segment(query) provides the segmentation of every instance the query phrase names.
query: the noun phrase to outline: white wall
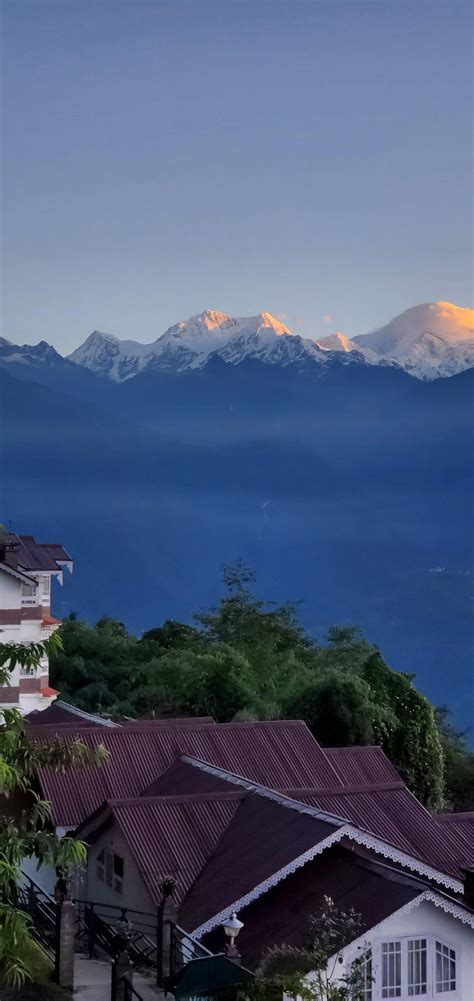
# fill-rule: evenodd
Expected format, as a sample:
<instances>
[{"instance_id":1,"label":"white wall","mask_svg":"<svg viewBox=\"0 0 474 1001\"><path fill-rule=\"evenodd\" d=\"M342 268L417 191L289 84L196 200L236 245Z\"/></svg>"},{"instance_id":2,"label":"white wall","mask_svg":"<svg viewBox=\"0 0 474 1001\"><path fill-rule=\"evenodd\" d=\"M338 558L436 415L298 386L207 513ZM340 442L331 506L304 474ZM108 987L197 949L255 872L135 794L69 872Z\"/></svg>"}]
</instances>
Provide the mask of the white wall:
<instances>
[{"instance_id":1,"label":"white wall","mask_svg":"<svg viewBox=\"0 0 474 1001\"><path fill-rule=\"evenodd\" d=\"M100 836L97 842L88 849L87 877L85 883L85 894L88 900L95 901L144 912L150 915L155 915L157 909L144 884L127 844L117 826L115 825ZM97 878L96 865L97 857L104 847L122 857L124 862L123 893L120 895Z\"/></svg>"},{"instance_id":2,"label":"white wall","mask_svg":"<svg viewBox=\"0 0 474 1001\"><path fill-rule=\"evenodd\" d=\"M0 609L15 609L21 607L21 581L3 570L0 574Z\"/></svg>"},{"instance_id":3,"label":"white wall","mask_svg":"<svg viewBox=\"0 0 474 1001\"><path fill-rule=\"evenodd\" d=\"M379 942L410 936L416 938L420 938L430 935L435 936L457 951L457 973L460 984L460 990L450 993L428 995L436 998L440 1001L474 1001L474 929L463 923L458 919L446 913L430 901L423 901L405 914L393 914L349 946L343 951L344 963L340 970L347 970L355 958L361 954L361 949L372 947ZM377 995L374 991L373 1001L378 1001Z\"/></svg>"}]
</instances>

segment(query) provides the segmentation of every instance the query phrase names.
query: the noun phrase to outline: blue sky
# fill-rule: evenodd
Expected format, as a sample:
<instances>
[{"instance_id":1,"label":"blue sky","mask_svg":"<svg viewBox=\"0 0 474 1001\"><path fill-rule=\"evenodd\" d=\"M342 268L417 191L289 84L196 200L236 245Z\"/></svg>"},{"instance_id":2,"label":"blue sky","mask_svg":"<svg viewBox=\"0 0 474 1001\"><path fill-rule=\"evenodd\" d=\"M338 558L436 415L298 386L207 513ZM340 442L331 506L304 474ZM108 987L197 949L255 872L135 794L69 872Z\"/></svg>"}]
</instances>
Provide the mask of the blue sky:
<instances>
[{"instance_id":1,"label":"blue sky","mask_svg":"<svg viewBox=\"0 0 474 1001\"><path fill-rule=\"evenodd\" d=\"M65 352L71 350L95 328L146 341L154 339L170 324L210 306L241 316L269 309L305 336L320 336L341 330L350 335L366 332L413 304L438 298L470 306L472 257L470 241L472 109L470 5L456 0L374 2L309 0L169 0L88 2L9 0L3 6L4 87L3 92L3 334L12 340L35 342L43 337Z\"/></svg>"}]
</instances>

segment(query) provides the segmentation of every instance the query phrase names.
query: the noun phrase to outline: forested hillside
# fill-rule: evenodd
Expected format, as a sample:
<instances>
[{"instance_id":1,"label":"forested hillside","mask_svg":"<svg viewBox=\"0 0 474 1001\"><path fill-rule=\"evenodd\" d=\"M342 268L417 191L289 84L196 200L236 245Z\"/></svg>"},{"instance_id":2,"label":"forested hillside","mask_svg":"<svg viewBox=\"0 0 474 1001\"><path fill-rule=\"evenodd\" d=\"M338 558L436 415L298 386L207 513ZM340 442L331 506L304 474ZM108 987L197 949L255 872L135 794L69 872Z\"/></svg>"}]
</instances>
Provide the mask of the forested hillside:
<instances>
[{"instance_id":1,"label":"forested hillside","mask_svg":"<svg viewBox=\"0 0 474 1001\"><path fill-rule=\"evenodd\" d=\"M469 751L466 736L450 726L447 709L436 710L414 686L412 675L394 670L386 664L380 651L366 641L357 628L332 627L324 644L315 643L302 628L295 605L274 606L252 596L253 575L242 563L224 570L225 593L216 608L195 614L195 626L169 620L138 638L128 633L123 623L104 617L93 627L71 615L61 626L63 650L54 654L51 665L51 683L60 689L62 697L89 711L102 710L117 717L211 715L218 721L241 719L303 718L319 741L327 746L379 743L417 796L430 808L470 809L474 807L474 755Z\"/></svg>"}]
</instances>

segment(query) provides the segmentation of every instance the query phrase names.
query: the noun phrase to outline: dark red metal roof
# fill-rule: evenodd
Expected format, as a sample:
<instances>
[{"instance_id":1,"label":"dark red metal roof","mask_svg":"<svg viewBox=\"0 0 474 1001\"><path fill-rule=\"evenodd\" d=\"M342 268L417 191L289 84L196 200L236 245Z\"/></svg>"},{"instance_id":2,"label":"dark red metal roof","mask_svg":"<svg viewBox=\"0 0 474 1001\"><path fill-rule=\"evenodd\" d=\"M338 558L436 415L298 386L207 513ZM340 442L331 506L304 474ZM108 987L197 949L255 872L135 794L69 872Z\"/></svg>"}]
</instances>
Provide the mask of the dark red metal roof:
<instances>
[{"instance_id":1,"label":"dark red metal roof","mask_svg":"<svg viewBox=\"0 0 474 1001\"><path fill-rule=\"evenodd\" d=\"M189 725L180 728L150 727L81 730L80 737L89 747L104 745L109 751L109 759L103 766L58 773L42 769L39 778L43 794L51 803L54 822L58 826L75 827L106 800L127 797L137 797L160 776L181 754L187 754L274 789L291 787L319 789L341 784L331 764L302 721L274 721L200 725L195 728ZM67 739L74 739L73 727L61 735ZM46 728L41 728L41 737L47 738Z\"/></svg>"},{"instance_id":2,"label":"dark red metal roof","mask_svg":"<svg viewBox=\"0 0 474 1001\"><path fill-rule=\"evenodd\" d=\"M182 913L189 927L212 916L336 831L341 824L316 817L300 804L228 785L224 792L202 792L197 795L167 796L110 801L77 829L76 835L94 841L94 831L100 832L112 818L119 825L150 895L158 904L161 896L160 885L166 876L176 879L175 902L180 905L191 890Z\"/></svg>"},{"instance_id":3,"label":"dark red metal roof","mask_svg":"<svg viewBox=\"0 0 474 1001\"><path fill-rule=\"evenodd\" d=\"M363 933L421 894L428 887L422 881L356 855L338 846L334 846L300 869L239 912L239 917L244 923L237 943L245 965L254 968L266 950L274 946L286 945L300 947L306 936L310 918L325 904L325 897L330 897L338 908L347 912L352 907L359 916L361 924L356 934ZM218 927L202 941L215 952L222 950L225 939L222 927ZM188 924L190 932L195 929Z\"/></svg>"},{"instance_id":4,"label":"dark red metal roof","mask_svg":"<svg viewBox=\"0 0 474 1001\"><path fill-rule=\"evenodd\" d=\"M461 861L458 847L447 831L441 831L437 822L400 781L397 786L392 783L383 788L361 790L353 791L348 788L339 795L305 791L301 798L296 791L294 796L315 807L347 817L355 826L370 833L439 870L459 876Z\"/></svg>"},{"instance_id":5,"label":"dark red metal roof","mask_svg":"<svg viewBox=\"0 0 474 1001\"><path fill-rule=\"evenodd\" d=\"M190 891L180 910L180 922L190 930L195 928L241 898L274 874L317 845L338 829L338 824L319 819L296 808L254 793L247 793L207 865Z\"/></svg>"},{"instance_id":6,"label":"dark red metal roof","mask_svg":"<svg viewBox=\"0 0 474 1001\"><path fill-rule=\"evenodd\" d=\"M442 825L444 836L448 831L450 837L456 844L458 853L462 866L467 868L474 866L474 812L464 812L460 813L448 813L435 815L435 819Z\"/></svg>"},{"instance_id":7,"label":"dark red metal roof","mask_svg":"<svg viewBox=\"0 0 474 1001\"><path fill-rule=\"evenodd\" d=\"M145 799L109 804L115 818L131 850L148 891L157 904L161 900L160 884L165 877L171 876L176 880L175 901L182 900L215 850L218 842L239 808L243 794L236 792L222 796L205 798L174 798Z\"/></svg>"},{"instance_id":8,"label":"dark red metal roof","mask_svg":"<svg viewBox=\"0 0 474 1001\"><path fill-rule=\"evenodd\" d=\"M398 777L398 781L373 785L335 786L321 790L289 788L281 789L280 793L338 817L345 818L347 822L439 870L459 877L461 866L468 864L459 849L459 845L449 831L441 831L436 819L423 807ZM168 794L174 788L182 794L195 791L216 790L232 785L232 777L223 770L215 774L204 770L201 763L189 758L173 765L152 787L154 795ZM390 767L390 776L398 774ZM198 773L195 779L193 772Z\"/></svg>"},{"instance_id":9,"label":"dark red metal roof","mask_svg":"<svg viewBox=\"0 0 474 1001\"><path fill-rule=\"evenodd\" d=\"M357 747L324 748L325 753L345 786L374 785L390 782L400 782L400 776L380 746L361 746Z\"/></svg>"}]
</instances>

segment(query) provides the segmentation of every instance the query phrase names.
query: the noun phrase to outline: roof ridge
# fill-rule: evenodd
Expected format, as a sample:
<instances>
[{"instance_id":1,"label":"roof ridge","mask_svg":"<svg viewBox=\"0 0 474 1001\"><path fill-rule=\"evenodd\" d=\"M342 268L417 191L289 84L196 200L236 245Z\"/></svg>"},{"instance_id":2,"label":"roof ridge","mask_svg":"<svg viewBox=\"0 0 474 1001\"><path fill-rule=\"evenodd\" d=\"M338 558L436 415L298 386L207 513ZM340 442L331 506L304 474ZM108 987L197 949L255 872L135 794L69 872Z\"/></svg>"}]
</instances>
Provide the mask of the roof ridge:
<instances>
[{"instance_id":1,"label":"roof ridge","mask_svg":"<svg viewBox=\"0 0 474 1001\"><path fill-rule=\"evenodd\" d=\"M388 791L400 788L407 788L402 779L398 781L379 783L363 783L346 786L338 786L318 788L314 787L301 788L297 787L290 787L279 791L289 797L293 793L304 796L308 794L326 796L341 796L364 792Z\"/></svg>"},{"instance_id":2,"label":"roof ridge","mask_svg":"<svg viewBox=\"0 0 474 1001\"><path fill-rule=\"evenodd\" d=\"M186 793L160 796L156 795L152 796L142 796L115 799L109 798L104 802L112 808L122 806L149 805L155 805L175 803L203 802L225 800L241 800L245 798L245 791L230 790L228 791L210 791L199 793Z\"/></svg>"},{"instance_id":3,"label":"roof ridge","mask_svg":"<svg viewBox=\"0 0 474 1001\"><path fill-rule=\"evenodd\" d=\"M286 795L261 784L253 781L189 755L183 753L181 760L191 765L218 777L223 777L231 783L241 786L247 790L279 803L285 807L312 816L316 819L325 821L339 827L351 822L349 819L334 815L302 803Z\"/></svg>"}]
</instances>

